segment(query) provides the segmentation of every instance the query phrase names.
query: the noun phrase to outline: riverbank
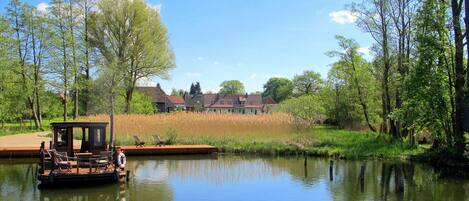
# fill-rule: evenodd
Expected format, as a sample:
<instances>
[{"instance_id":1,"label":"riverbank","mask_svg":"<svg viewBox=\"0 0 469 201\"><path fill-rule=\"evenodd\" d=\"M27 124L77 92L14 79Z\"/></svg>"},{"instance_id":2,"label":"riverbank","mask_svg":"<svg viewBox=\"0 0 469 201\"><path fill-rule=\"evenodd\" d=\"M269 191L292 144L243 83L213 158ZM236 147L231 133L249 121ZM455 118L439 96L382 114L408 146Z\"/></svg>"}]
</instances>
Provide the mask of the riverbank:
<instances>
[{"instance_id":1,"label":"riverbank","mask_svg":"<svg viewBox=\"0 0 469 201\"><path fill-rule=\"evenodd\" d=\"M217 138L210 137L194 138L178 138L175 143L188 144L207 144L218 147L222 152L235 153L275 154L301 154L305 153L309 155L333 157L346 159L371 158L404 159L419 155L425 152L425 149L419 146L411 147L397 141L386 135L363 131L348 131L326 126L316 126L308 131L292 134L288 137L284 138L266 139L251 139L231 137Z\"/></svg>"}]
</instances>

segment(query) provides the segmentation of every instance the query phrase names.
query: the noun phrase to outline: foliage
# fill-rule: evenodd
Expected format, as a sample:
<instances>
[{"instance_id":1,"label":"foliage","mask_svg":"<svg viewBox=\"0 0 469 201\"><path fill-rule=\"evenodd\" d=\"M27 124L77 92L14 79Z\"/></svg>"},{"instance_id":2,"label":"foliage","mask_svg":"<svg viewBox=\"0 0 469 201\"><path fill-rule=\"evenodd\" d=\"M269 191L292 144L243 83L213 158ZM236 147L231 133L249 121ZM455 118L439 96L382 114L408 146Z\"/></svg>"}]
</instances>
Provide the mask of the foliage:
<instances>
[{"instance_id":1,"label":"foliage","mask_svg":"<svg viewBox=\"0 0 469 201\"><path fill-rule=\"evenodd\" d=\"M376 121L378 114L378 107L376 104L379 98L376 87L376 82L373 78L370 65L357 51L359 45L353 40L338 36L336 37L343 52L339 51L328 52L328 56L335 56L339 57L339 61L333 64L328 76L327 86L325 89L326 93L324 98L327 103L327 110L328 116L336 120L340 127L345 128L359 128L363 121L371 130L375 130L372 124Z\"/></svg>"},{"instance_id":2,"label":"foliage","mask_svg":"<svg viewBox=\"0 0 469 201\"><path fill-rule=\"evenodd\" d=\"M296 119L305 121L311 124L323 117L324 111L322 104L322 102L318 96L312 95L303 95L305 96L296 97L289 99L285 101L280 104L280 111L288 113L292 115Z\"/></svg>"},{"instance_id":3,"label":"foliage","mask_svg":"<svg viewBox=\"0 0 469 201\"><path fill-rule=\"evenodd\" d=\"M406 128L420 132L428 128L436 139L441 140L445 140L444 133L446 133L450 144L453 131L451 120L451 95L447 89L448 85L448 79L453 79L447 76L452 73L447 52L450 48L448 42L446 24L446 13L447 5L438 1L430 0L425 2L418 15L417 34L417 51L418 57L417 61L411 68L408 76L405 81L405 88L403 96L404 101L401 109L395 113L396 117L405 123Z\"/></svg>"},{"instance_id":4,"label":"foliage","mask_svg":"<svg viewBox=\"0 0 469 201\"><path fill-rule=\"evenodd\" d=\"M221 88L219 92L221 94L241 94L245 93L245 91L244 84L242 83L238 80L229 80L221 83L220 86Z\"/></svg>"},{"instance_id":5,"label":"foliage","mask_svg":"<svg viewBox=\"0 0 469 201\"><path fill-rule=\"evenodd\" d=\"M272 77L267 82L264 86L263 85L264 90L262 93L263 98L264 97L270 97L278 103L279 103L289 98L292 94L293 86L292 82L288 79L284 78Z\"/></svg>"},{"instance_id":6,"label":"foliage","mask_svg":"<svg viewBox=\"0 0 469 201\"><path fill-rule=\"evenodd\" d=\"M198 94L202 94L202 92L201 87L199 82L195 82L197 83L195 84L192 83L190 87L190 91L189 94L192 95Z\"/></svg>"},{"instance_id":7,"label":"foliage","mask_svg":"<svg viewBox=\"0 0 469 201\"><path fill-rule=\"evenodd\" d=\"M293 93L295 96L310 95L314 95L318 93L322 87L323 85L323 81L320 74L316 72L308 70L307 70L302 73L304 74L296 75L295 76L292 81L293 85Z\"/></svg>"},{"instance_id":8,"label":"foliage","mask_svg":"<svg viewBox=\"0 0 469 201\"><path fill-rule=\"evenodd\" d=\"M170 95L173 96L178 96L183 97L186 92L182 89L177 89L173 88Z\"/></svg>"},{"instance_id":9,"label":"foliage","mask_svg":"<svg viewBox=\"0 0 469 201\"><path fill-rule=\"evenodd\" d=\"M157 11L153 9L143 0L103 0L97 5L100 11L93 14L91 19L92 23L90 27L90 40L94 46L98 49L107 62L117 64L116 66L122 73L125 101L125 113L130 112L133 94L137 80L144 77L159 76L164 78L168 77L168 71L175 66L173 53L170 48L166 29L163 24Z\"/></svg>"}]
</instances>

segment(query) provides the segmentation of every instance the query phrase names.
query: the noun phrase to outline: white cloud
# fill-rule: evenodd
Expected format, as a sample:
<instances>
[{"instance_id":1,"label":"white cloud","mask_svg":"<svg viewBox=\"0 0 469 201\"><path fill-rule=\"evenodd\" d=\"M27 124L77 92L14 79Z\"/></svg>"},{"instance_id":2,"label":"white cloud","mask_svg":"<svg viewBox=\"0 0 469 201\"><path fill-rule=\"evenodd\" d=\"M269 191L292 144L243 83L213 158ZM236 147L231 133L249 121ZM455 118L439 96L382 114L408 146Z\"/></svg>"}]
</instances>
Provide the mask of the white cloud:
<instances>
[{"instance_id":1,"label":"white cloud","mask_svg":"<svg viewBox=\"0 0 469 201\"><path fill-rule=\"evenodd\" d=\"M330 13L329 14L333 21L340 24L347 24L354 23L357 19L359 17L359 13L354 12L346 10L340 10L338 11L334 11Z\"/></svg>"},{"instance_id":2,"label":"white cloud","mask_svg":"<svg viewBox=\"0 0 469 201\"><path fill-rule=\"evenodd\" d=\"M220 63L221 62L214 60L216 61L213 61L214 66L215 65L219 65Z\"/></svg>"},{"instance_id":3,"label":"white cloud","mask_svg":"<svg viewBox=\"0 0 469 201\"><path fill-rule=\"evenodd\" d=\"M142 77L144 78L139 78L141 79L137 80L137 86L144 87L151 87L156 86L156 84L152 79L147 77Z\"/></svg>"},{"instance_id":4,"label":"white cloud","mask_svg":"<svg viewBox=\"0 0 469 201\"><path fill-rule=\"evenodd\" d=\"M258 75L254 73L250 75L249 78L251 79L255 79L257 76Z\"/></svg>"},{"instance_id":5,"label":"white cloud","mask_svg":"<svg viewBox=\"0 0 469 201\"><path fill-rule=\"evenodd\" d=\"M370 53L370 48L368 47L359 47L357 50L357 52L361 53L365 55L369 55Z\"/></svg>"},{"instance_id":6,"label":"white cloud","mask_svg":"<svg viewBox=\"0 0 469 201\"><path fill-rule=\"evenodd\" d=\"M185 74L185 76L191 78L199 77L203 74L199 73L193 72L189 72Z\"/></svg>"},{"instance_id":7,"label":"white cloud","mask_svg":"<svg viewBox=\"0 0 469 201\"><path fill-rule=\"evenodd\" d=\"M201 61L203 61L207 58L203 57L200 56L196 58L198 59L196 60Z\"/></svg>"},{"instance_id":8,"label":"white cloud","mask_svg":"<svg viewBox=\"0 0 469 201\"><path fill-rule=\"evenodd\" d=\"M39 12L46 13L48 9L50 6L50 5L44 2L42 2L37 5L37 9Z\"/></svg>"}]
</instances>

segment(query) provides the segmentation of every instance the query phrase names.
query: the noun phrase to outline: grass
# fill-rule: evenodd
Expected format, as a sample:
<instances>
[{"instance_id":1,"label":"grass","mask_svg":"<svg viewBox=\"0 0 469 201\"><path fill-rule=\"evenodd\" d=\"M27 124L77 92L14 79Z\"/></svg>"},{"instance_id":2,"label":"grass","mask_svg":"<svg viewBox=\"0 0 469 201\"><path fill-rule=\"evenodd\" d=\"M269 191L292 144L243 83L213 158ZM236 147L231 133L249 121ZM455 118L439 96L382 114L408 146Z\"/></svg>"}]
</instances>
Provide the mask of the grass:
<instances>
[{"instance_id":1,"label":"grass","mask_svg":"<svg viewBox=\"0 0 469 201\"><path fill-rule=\"evenodd\" d=\"M399 158L417 155L424 152L424 148L414 147L409 147L393 139L387 135L363 131L349 131L326 126L316 126L305 129L305 125L298 126L289 115L277 113L273 114L257 115L223 114L209 113L173 113L169 114L145 115L116 115L116 144L125 145L130 145L134 143L132 135L138 136L149 144L153 144L152 136L157 134L165 138L171 138L174 144L209 144L217 147L225 152L242 153L287 154L297 154L305 152L311 155L330 156L344 158ZM84 121L107 121L108 117L105 114L80 118Z\"/></svg>"},{"instance_id":2,"label":"grass","mask_svg":"<svg viewBox=\"0 0 469 201\"><path fill-rule=\"evenodd\" d=\"M14 123L6 123L4 124L4 128L0 128L0 136L12 135L17 134L31 133L41 131L47 131L51 130L50 123L58 121L62 121L62 118L58 117L60 118L47 119L43 119L42 123L43 127L42 129L35 129L33 120L29 121L25 121L24 125L22 128L18 122Z\"/></svg>"}]
</instances>

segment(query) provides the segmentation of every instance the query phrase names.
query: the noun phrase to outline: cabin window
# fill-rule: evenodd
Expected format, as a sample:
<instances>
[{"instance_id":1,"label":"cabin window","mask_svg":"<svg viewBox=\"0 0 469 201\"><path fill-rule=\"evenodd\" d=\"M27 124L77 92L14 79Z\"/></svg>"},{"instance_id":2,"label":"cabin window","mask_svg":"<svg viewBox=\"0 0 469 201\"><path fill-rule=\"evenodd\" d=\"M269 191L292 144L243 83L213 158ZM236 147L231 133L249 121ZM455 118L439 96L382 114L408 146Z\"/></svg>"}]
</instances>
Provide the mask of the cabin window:
<instances>
[{"instance_id":1,"label":"cabin window","mask_svg":"<svg viewBox=\"0 0 469 201\"><path fill-rule=\"evenodd\" d=\"M68 143L68 140L67 129L63 128L64 129L58 129L57 134L57 146L60 147L66 147Z\"/></svg>"},{"instance_id":2,"label":"cabin window","mask_svg":"<svg viewBox=\"0 0 469 201\"><path fill-rule=\"evenodd\" d=\"M96 129L95 132L94 139L94 143L93 143L95 147L98 147L103 146L103 136L102 129Z\"/></svg>"}]
</instances>

